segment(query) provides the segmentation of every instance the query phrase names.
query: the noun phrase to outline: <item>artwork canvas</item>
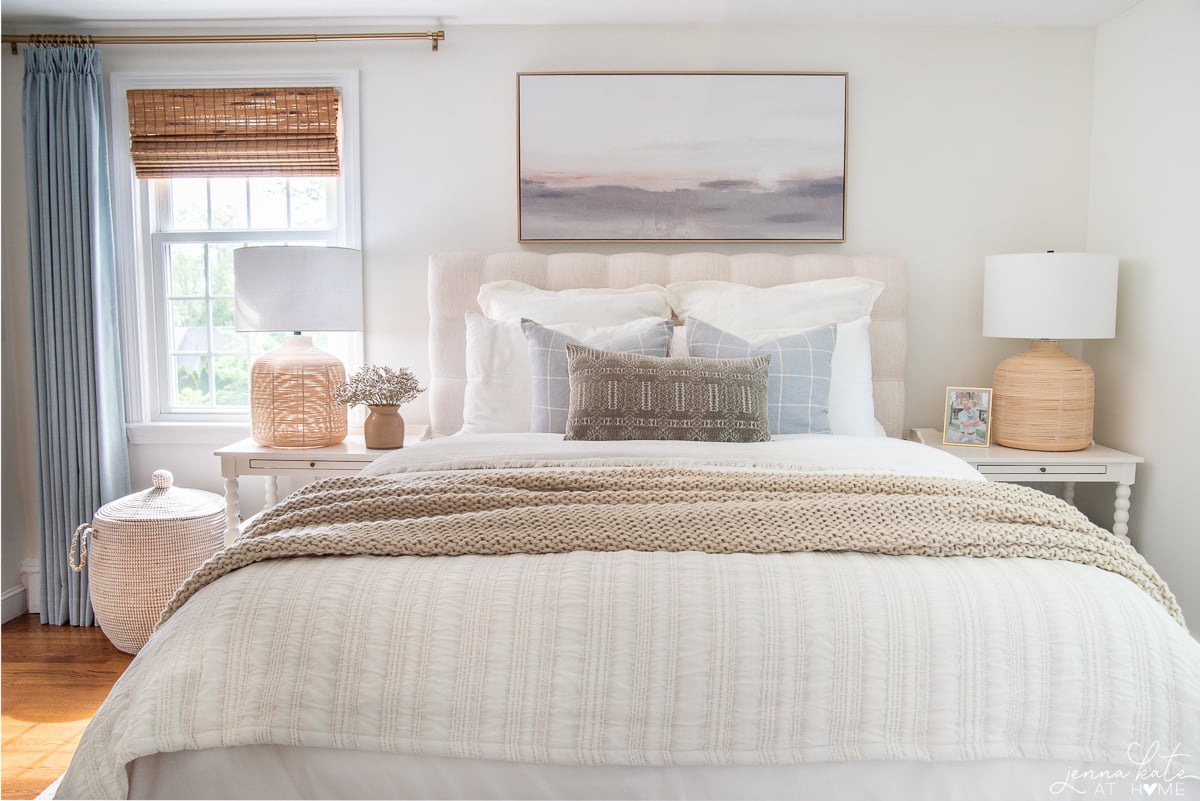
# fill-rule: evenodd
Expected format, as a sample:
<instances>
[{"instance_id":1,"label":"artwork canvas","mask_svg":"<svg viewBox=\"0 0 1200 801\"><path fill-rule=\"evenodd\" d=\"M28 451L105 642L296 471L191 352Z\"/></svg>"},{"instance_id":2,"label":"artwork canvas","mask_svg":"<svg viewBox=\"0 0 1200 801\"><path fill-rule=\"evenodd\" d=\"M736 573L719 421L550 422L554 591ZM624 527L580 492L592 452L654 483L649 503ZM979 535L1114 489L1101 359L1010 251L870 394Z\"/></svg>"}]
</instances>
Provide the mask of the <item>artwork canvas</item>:
<instances>
[{"instance_id":1,"label":"artwork canvas","mask_svg":"<svg viewBox=\"0 0 1200 801\"><path fill-rule=\"evenodd\" d=\"M846 73L523 73L518 75L519 241L785 241L840 242L845 240Z\"/></svg>"}]
</instances>

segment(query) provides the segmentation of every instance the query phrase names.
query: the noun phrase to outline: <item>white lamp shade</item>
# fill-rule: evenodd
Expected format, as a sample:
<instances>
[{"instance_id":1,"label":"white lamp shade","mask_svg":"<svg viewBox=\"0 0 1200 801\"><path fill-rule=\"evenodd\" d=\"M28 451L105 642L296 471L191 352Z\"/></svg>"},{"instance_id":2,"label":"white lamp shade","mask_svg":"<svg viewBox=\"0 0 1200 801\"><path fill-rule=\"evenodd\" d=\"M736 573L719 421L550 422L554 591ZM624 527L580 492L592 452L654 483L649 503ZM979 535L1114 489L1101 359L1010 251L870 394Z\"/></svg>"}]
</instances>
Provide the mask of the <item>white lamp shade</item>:
<instances>
[{"instance_id":1,"label":"white lamp shade","mask_svg":"<svg viewBox=\"0 0 1200 801\"><path fill-rule=\"evenodd\" d=\"M355 249L331 247L287 246L240 247L234 251L236 330L246 332L301 331L358 331L362 329L363 310L361 252Z\"/></svg>"},{"instance_id":2,"label":"white lamp shade","mask_svg":"<svg viewBox=\"0 0 1200 801\"><path fill-rule=\"evenodd\" d=\"M1053 340L1111 338L1115 336L1118 271L1118 257L1103 254L1047 252L988 256L985 260L983 323L983 336Z\"/></svg>"}]
</instances>

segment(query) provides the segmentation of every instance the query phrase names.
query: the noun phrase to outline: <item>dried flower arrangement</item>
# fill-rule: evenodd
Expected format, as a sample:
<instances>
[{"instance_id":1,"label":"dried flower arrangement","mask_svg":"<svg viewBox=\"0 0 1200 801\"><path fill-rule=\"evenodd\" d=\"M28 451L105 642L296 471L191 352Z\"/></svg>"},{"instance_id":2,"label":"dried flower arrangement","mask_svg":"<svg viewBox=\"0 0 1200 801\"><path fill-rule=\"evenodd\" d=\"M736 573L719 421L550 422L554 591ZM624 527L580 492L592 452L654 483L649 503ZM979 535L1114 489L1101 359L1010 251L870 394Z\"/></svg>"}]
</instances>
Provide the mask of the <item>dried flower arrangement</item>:
<instances>
[{"instance_id":1,"label":"dried flower arrangement","mask_svg":"<svg viewBox=\"0 0 1200 801\"><path fill-rule=\"evenodd\" d=\"M412 400L426 389L419 387L419 382L409 368L394 370L388 366L364 365L335 389L334 400L338 405L399 406Z\"/></svg>"}]
</instances>

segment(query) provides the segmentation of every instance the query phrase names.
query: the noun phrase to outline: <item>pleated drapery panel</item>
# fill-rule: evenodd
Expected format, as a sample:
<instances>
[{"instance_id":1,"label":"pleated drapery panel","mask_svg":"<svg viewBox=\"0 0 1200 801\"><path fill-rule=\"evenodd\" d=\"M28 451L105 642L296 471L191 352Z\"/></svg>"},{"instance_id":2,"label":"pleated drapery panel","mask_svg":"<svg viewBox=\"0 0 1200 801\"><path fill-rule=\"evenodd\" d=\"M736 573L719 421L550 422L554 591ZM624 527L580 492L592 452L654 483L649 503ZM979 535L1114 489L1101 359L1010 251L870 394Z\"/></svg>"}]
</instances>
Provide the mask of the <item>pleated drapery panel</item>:
<instances>
[{"instance_id":1,"label":"pleated drapery panel","mask_svg":"<svg viewBox=\"0 0 1200 801\"><path fill-rule=\"evenodd\" d=\"M86 576L68 569L67 558L72 532L79 523L88 522L99 505L129 492L128 458L107 158L107 146L100 51L75 47L26 47L23 106L26 161L34 364L37 459L41 535L42 623L88 625L93 623Z\"/></svg>"}]
</instances>

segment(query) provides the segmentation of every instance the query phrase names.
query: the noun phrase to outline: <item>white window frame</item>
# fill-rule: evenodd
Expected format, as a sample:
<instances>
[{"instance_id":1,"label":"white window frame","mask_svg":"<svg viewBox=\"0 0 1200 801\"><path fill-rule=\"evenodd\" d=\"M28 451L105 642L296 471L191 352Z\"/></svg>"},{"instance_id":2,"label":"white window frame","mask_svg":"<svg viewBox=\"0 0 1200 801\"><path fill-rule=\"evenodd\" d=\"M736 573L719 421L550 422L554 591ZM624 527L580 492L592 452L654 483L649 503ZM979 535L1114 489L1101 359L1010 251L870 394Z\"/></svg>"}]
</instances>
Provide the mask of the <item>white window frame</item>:
<instances>
[{"instance_id":1,"label":"white window frame","mask_svg":"<svg viewBox=\"0 0 1200 801\"><path fill-rule=\"evenodd\" d=\"M165 342L161 335L164 304L160 279L155 272L159 259L152 241L150 190L148 183L136 178L129 149L129 119L126 93L129 89L288 86L335 86L341 91L341 173L335 204L339 228L329 245L361 248L361 230L358 72L354 70L314 71L237 71L175 72L118 72L111 75L110 137L114 238L119 284L120 320L125 367L126 416L130 429L143 429L140 438L147 439L143 424L194 423L203 426L218 422L248 425L249 409L235 410L202 409L195 411L170 411L167 407ZM354 361L362 362L362 336L353 337ZM301 230L283 236L296 241L307 237Z\"/></svg>"},{"instance_id":2,"label":"white window frame","mask_svg":"<svg viewBox=\"0 0 1200 801\"><path fill-rule=\"evenodd\" d=\"M197 415L225 420L241 420L247 417L249 406L223 408L218 406L190 408L173 405L173 380L172 360L175 350L160 339L170 326L170 316L166 311L174 299L169 284L170 248L174 245L192 245L201 240L207 244L277 244L298 245L306 243L340 244L341 236L331 236L328 229L271 229L205 230L199 233L192 230L174 230L160 221L172 219L173 213L168 192L158 192L154 181L144 182L151 194L150 220L158 222L148 226L152 264L150 271L154 297L155 375L161 379L150 383L157 385L157 411L163 419L195 419ZM347 333L337 335L339 346L344 342L350 350L340 347L333 352L351 362L356 362L354 350L362 337ZM336 219L337 192L329 192L326 205L329 218ZM209 375L209 390L211 399L216 397L216 365L214 360ZM210 340L208 359L213 358L213 344ZM247 195L247 212L252 209ZM172 179L154 179L165 182Z\"/></svg>"}]
</instances>

